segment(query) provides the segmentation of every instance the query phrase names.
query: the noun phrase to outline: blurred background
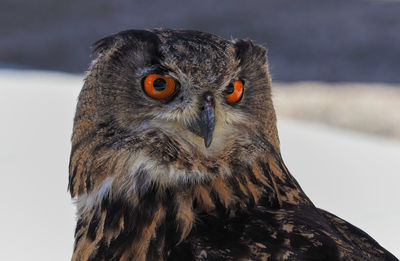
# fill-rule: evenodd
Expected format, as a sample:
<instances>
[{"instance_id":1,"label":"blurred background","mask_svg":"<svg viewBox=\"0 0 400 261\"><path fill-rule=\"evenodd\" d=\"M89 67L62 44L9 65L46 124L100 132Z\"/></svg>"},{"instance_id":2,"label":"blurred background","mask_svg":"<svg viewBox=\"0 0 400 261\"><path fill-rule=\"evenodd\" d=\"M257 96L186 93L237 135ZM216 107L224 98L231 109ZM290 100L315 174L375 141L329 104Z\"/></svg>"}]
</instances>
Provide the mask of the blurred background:
<instances>
[{"instance_id":1,"label":"blurred background","mask_svg":"<svg viewBox=\"0 0 400 261\"><path fill-rule=\"evenodd\" d=\"M63 1L40 0L36 1L14 0L2 0L0 14L1 24L0 57L5 66L11 66L63 71L81 74L89 64L89 46L98 39L124 29L165 27L170 28L187 28L211 32L227 38L249 38L268 47L272 73L275 79L281 81L317 81L340 82L344 81L359 82L375 82L396 83L400 82L400 75L395 68L399 68L400 60L400 51L398 47L400 40L400 4L396 1L332 0L270 1L230 1L224 0L216 2L211 0L193 1L174 0L170 1L137 1L112 1L108 0L88 1L77 0Z\"/></svg>"},{"instance_id":2,"label":"blurred background","mask_svg":"<svg viewBox=\"0 0 400 261\"><path fill-rule=\"evenodd\" d=\"M0 219L0 225L4 235L0 240L0 260L61 260L69 260L72 250L74 222L74 208L66 191L68 162L74 109L85 71L91 60L90 45L102 37L127 29L140 29L164 27L175 29L193 29L214 33L227 38L248 38L267 47L273 83L274 102L278 113L282 153L290 170L316 205L334 213L362 228L395 255L400 256L400 204L400 192L398 188L400 169L400 1L376 0L274 0L221 1L145 0L50 1L0 0L0 116L2 123L0 130L0 170L5 186L0 192L1 203L7 209Z\"/></svg>"}]
</instances>

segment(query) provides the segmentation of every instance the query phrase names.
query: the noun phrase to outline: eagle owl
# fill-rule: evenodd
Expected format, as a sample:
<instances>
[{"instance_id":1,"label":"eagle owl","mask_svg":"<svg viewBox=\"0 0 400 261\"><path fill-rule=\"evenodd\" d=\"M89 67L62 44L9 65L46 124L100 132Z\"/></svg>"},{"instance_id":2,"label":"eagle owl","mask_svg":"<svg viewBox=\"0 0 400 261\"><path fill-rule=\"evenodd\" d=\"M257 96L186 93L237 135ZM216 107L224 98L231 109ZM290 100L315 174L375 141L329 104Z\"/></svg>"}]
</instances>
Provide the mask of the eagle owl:
<instances>
[{"instance_id":1,"label":"eagle owl","mask_svg":"<svg viewBox=\"0 0 400 261\"><path fill-rule=\"evenodd\" d=\"M220 260L398 260L364 232L332 214L315 207L286 168L281 156L274 109L271 97L271 83L266 56L266 49L247 40L227 40L211 34L196 31L158 29L154 30L129 30L102 39L93 45L96 59L92 62L79 97L74 123L70 161L69 190L77 205L77 221L72 261L85 261Z\"/></svg>"}]
</instances>

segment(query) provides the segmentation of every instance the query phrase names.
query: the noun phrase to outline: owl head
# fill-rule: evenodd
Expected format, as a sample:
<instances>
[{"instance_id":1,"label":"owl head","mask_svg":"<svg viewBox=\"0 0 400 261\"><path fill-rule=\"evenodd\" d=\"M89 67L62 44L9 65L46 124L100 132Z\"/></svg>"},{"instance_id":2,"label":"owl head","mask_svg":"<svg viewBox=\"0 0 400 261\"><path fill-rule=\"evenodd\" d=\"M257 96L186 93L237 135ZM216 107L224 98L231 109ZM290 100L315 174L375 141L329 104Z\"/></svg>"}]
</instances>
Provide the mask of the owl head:
<instances>
[{"instance_id":1,"label":"owl head","mask_svg":"<svg viewBox=\"0 0 400 261\"><path fill-rule=\"evenodd\" d=\"M136 172L143 168L152 174L150 180L161 183L176 180L188 182L206 178L212 173L229 174L230 165L244 161L250 161L270 149L279 150L279 144L276 126L276 119L271 97L271 80L269 75L265 48L255 44L248 40L227 40L212 34L188 30L154 29L156 30L129 30L107 37L94 44L95 58L88 72L80 95L75 118L71 157L70 176L75 177L86 171L87 178L84 185L74 185L74 179L70 180L70 187L72 195L89 189L95 181L91 173L96 172L96 179L104 180L109 174L100 174L104 168L126 168L125 172Z\"/></svg>"}]
</instances>

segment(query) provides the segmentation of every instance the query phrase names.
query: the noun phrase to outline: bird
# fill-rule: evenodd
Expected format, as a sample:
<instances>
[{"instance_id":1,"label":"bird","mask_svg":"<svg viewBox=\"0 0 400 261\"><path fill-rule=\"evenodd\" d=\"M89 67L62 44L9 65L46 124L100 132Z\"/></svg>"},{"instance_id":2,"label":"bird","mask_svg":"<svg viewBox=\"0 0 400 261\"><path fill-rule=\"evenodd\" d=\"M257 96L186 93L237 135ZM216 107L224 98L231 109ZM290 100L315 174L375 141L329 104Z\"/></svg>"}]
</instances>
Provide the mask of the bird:
<instances>
[{"instance_id":1,"label":"bird","mask_svg":"<svg viewBox=\"0 0 400 261\"><path fill-rule=\"evenodd\" d=\"M127 30L103 38L93 45L93 59L86 74L83 86L79 95L73 127L68 189L77 209L77 221L71 261L167 261L290 260L398 260L365 232L331 213L315 206L286 167L281 155L276 116L271 95L272 80L270 75L266 48L248 39L225 39L214 34L192 30L178 30L159 28L146 30Z\"/></svg>"}]
</instances>

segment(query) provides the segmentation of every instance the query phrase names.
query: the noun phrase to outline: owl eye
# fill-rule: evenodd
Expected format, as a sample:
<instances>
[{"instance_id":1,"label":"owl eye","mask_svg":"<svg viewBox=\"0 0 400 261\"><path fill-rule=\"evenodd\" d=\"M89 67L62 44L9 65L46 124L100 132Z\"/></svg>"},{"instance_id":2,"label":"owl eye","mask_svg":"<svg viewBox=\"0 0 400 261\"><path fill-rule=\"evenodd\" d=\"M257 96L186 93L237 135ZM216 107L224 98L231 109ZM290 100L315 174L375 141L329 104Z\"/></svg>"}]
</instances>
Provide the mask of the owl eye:
<instances>
[{"instance_id":1,"label":"owl eye","mask_svg":"<svg viewBox=\"0 0 400 261\"><path fill-rule=\"evenodd\" d=\"M152 98L157 99L164 99L170 97L175 92L176 84L174 79L170 77L165 76L156 74L153 74L146 76L143 83L145 93Z\"/></svg>"},{"instance_id":2,"label":"owl eye","mask_svg":"<svg viewBox=\"0 0 400 261\"><path fill-rule=\"evenodd\" d=\"M228 85L224 91L225 97L228 103L237 103L242 98L243 92L243 82L240 80L236 80Z\"/></svg>"}]
</instances>

